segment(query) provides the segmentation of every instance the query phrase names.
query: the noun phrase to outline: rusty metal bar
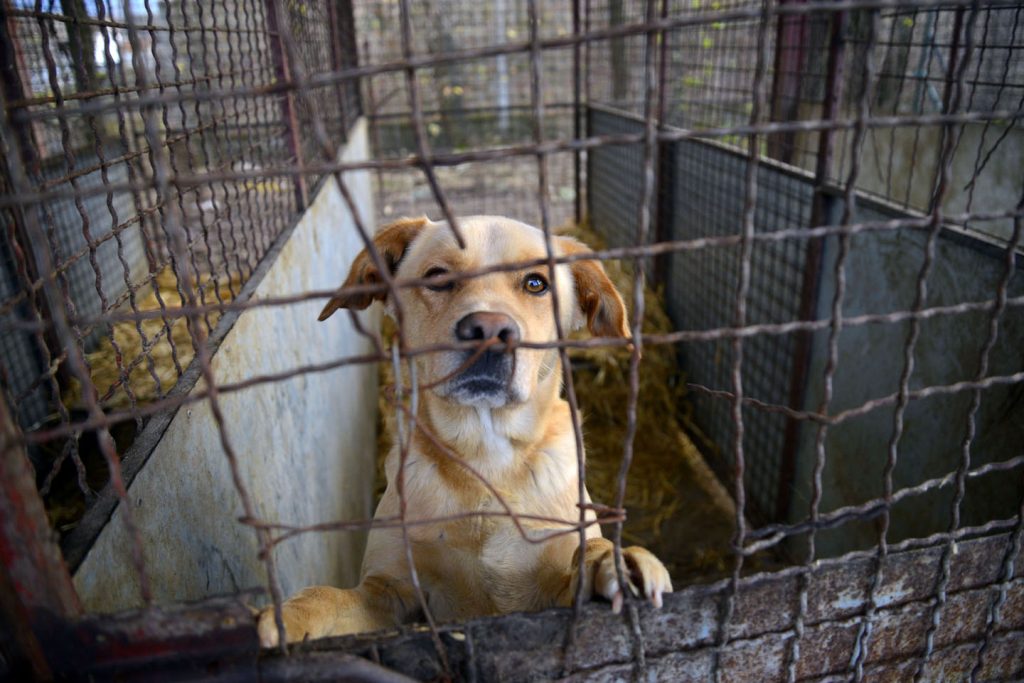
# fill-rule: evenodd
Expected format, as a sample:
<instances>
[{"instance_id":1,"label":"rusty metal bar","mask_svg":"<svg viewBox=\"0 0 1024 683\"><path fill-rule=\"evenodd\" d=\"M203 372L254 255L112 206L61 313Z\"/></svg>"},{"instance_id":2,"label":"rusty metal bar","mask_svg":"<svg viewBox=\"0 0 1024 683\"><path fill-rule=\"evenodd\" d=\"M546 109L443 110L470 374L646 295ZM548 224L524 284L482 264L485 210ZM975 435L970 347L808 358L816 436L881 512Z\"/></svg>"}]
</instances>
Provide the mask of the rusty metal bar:
<instances>
[{"instance_id":1,"label":"rusty metal bar","mask_svg":"<svg viewBox=\"0 0 1024 683\"><path fill-rule=\"evenodd\" d=\"M329 22L328 33L331 38L331 72L336 71L351 65L345 63L345 59L342 50L343 44L347 42L351 43L353 37L342 33L342 27L338 16L340 0L328 2L328 18ZM348 143L348 129L350 121L345 91L348 83L340 83L334 88L342 124L341 129L342 137L338 144ZM351 3L345 3L348 16L348 25L351 25Z\"/></svg>"},{"instance_id":2,"label":"rusty metal bar","mask_svg":"<svg viewBox=\"0 0 1024 683\"><path fill-rule=\"evenodd\" d=\"M292 86L292 75L287 55L282 44L281 33L282 27L278 26L279 19L276 9L276 5L273 0L265 0L265 15L277 81L289 85L281 99L280 112L286 129L287 149L296 166L304 167L304 155L302 147L294 92ZM294 177L297 208L302 211L309 203L309 190L305 173ZM283 30L289 30L286 25Z\"/></svg>"},{"instance_id":3,"label":"rusty metal bar","mask_svg":"<svg viewBox=\"0 0 1024 683\"><path fill-rule=\"evenodd\" d=\"M15 671L23 667L38 679L53 677L50 631L56 623L73 620L81 615L82 609L66 566L56 544L36 485L34 472L18 436L19 430L9 414L5 401L0 400L0 608L10 636L17 642L19 661L9 663Z\"/></svg>"},{"instance_id":4,"label":"rusty metal bar","mask_svg":"<svg viewBox=\"0 0 1024 683\"><path fill-rule=\"evenodd\" d=\"M869 16L870 30L865 55L865 71L857 102L857 121L851 146L851 163L844 194L843 211L838 225L847 227L852 221L856 211L857 187L866 128L864 123L869 116L869 105L873 92L874 64L872 50L878 34L878 13L873 11ZM845 231L838 235L838 248L834 268L836 282L831 309L827 359L819 412L828 412L832 400L834 372L838 364L838 344L844 320L842 312L846 282L845 264L850 250L850 237ZM809 515L811 525L818 522L823 492L822 478L826 460L825 444L827 425L819 423L815 436L815 462L812 478L812 497ZM794 623L794 638L789 642L787 680L795 682L800 652L800 642L803 634L809 587L809 573L802 578ZM826 181L830 163L831 140L826 140L823 132L819 150L824 150L818 160L814 211L825 212L825 198L820 191ZM802 374L802 386L792 385L791 392L800 391L798 406L803 404L809 361L810 334L805 333L800 339L806 346L798 347L798 357L795 362L796 374ZM802 305L817 307L817 283L805 274ZM807 550L804 563L809 572L817 558L816 531L813 527L807 538ZM808 265L820 270L822 264L823 240L816 240L817 249L808 255ZM795 452L787 453L788 477L793 477ZM834 76L832 68L841 69L837 64L839 57L833 52L830 56L830 78ZM827 106L836 106L840 94L829 90ZM809 319L815 317L811 309L800 311ZM796 422L791 419L786 426L795 428ZM841 24L841 15L837 15L835 24ZM787 438L792 433L787 428ZM795 440L791 447L796 450Z\"/></svg>"},{"instance_id":5,"label":"rusty metal bar","mask_svg":"<svg viewBox=\"0 0 1024 683\"><path fill-rule=\"evenodd\" d=\"M807 62L808 44L807 15L779 17L776 35L774 69L771 98L771 119L775 121L784 120L794 120L799 118L799 106L803 81L803 67ZM769 138L766 154L785 163L792 163L795 149L794 133L789 133ZM805 2L805 0L781 0L780 5Z\"/></svg>"},{"instance_id":6,"label":"rusty metal bar","mask_svg":"<svg viewBox=\"0 0 1024 683\"><path fill-rule=\"evenodd\" d=\"M410 65L404 69L406 86L420 164L430 186L432 193L460 248L465 248L465 241L459 229L457 219L437 179L420 101L420 92L416 77L416 66ZM406 60L411 61L413 54L413 36L411 18L411 8L408 0L399 0L402 54Z\"/></svg>"},{"instance_id":7,"label":"rusty metal bar","mask_svg":"<svg viewBox=\"0 0 1024 683\"><path fill-rule=\"evenodd\" d=\"M635 241L638 246L645 246L650 239L652 218L657 219L653 204L656 191L656 175L660 160L657 131L660 122L659 87L664 88L664 71L658 72L658 42L665 39L665 33L652 31L645 36L643 70L644 85L643 100L644 134L642 171L643 175L637 213ZM647 282L646 265L642 258L633 262L633 308L630 329L633 342L630 357L628 376L629 391L626 409L627 424L623 441L623 454L617 477L614 507L624 509L627 479L634 455L640 385L639 372L643 347L642 332L646 307L645 286ZM637 601L625 590L634 662L634 676L637 680L647 677L647 643L640 625ZM619 585L625 587L630 583L625 575L622 543L624 520L615 523L612 534L615 565ZM655 0L645 0L645 19L649 24L658 13Z\"/></svg>"},{"instance_id":8,"label":"rusty metal bar","mask_svg":"<svg viewBox=\"0 0 1024 683\"><path fill-rule=\"evenodd\" d=\"M734 394L731 404L733 471L732 492L735 502L735 529L732 543L734 550L733 564L730 578L722 590L718 609L710 676L715 683L721 683L723 672L722 656L731 639L730 627L736 608L740 579L746 557L738 550L744 546L747 532L746 524L745 457L743 403L744 392L743 377L743 339L737 338L731 342L732 359L729 376ZM747 137L747 161L745 168L739 267L733 314L736 326L747 326L748 301L752 272L753 236L755 232L755 213L758 196L759 141L756 133ZM766 99L763 86L768 60L768 37L772 0L762 0L760 22L757 34L757 50L756 63L750 87L752 100L749 118L751 125L758 124Z\"/></svg>"},{"instance_id":9,"label":"rusty metal bar","mask_svg":"<svg viewBox=\"0 0 1024 683\"><path fill-rule=\"evenodd\" d=\"M664 243L672 240L674 228L676 203L673 199L675 194L677 146L672 143L656 145L658 156L655 170L654 197L655 204L653 221L654 235L653 243ZM665 129L669 93L668 82L668 70L671 53L669 46L672 34L666 31L659 34L659 43L657 99L656 119L658 134ZM651 282L656 287L667 288L670 279L671 258L667 253L654 257L651 269ZM668 0L661 0L659 16L663 20L669 17L670 4Z\"/></svg>"},{"instance_id":10,"label":"rusty metal bar","mask_svg":"<svg viewBox=\"0 0 1024 683\"><path fill-rule=\"evenodd\" d=\"M577 495L579 510L577 539L578 544L576 572L582 577L585 571L586 521L588 511L583 504L586 497L586 464L584 451L582 426L570 359L566 349L559 349L559 358L572 429L577 471ZM527 14L530 42L530 102L532 110L533 142L539 146L544 140L544 102L541 75L540 24L536 0L528 0ZM536 154L538 184L537 189L546 258L545 263L550 280L555 282L555 260L553 236L550 220L550 200L548 188L548 168L546 156L538 150ZM583 581L578 581L573 598L572 620L565 630L562 640L564 644L563 671L570 672L578 658L576 645L584 600ZM565 339L567 332L561 322L558 289L551 289L551 309L557 341ZM574 109L574 118L579 119Z\"/></svg>"},{"instance_id":11,"label":"rusty metal bar","mask_svg":"<svg viewBox=\"0 0 1024 683\"><path fill-rule=\"evenodd\" d=\"M573 46L573 137L577 139L583 137L583 102L582 83L583 75L582 66L581 45L577 44ZM583 187L582 175L583 169L581 150L575 150L574 155L574 211L575 219L578 224L584 220ZM582 31L581 0L573 0L572 9L572 32L579 35Z\"/></svg>"},{"instance_id":12,"label":"rusty metal bar","mask_svg":"<svg viewBox=\"0 0 1024 683\"><path fill-rule=\"evenodd\" d=\"M834 194L828 190L829 173L832 162L835 134L833 128L820 131L815 170L815 190L810 217L811 228L835 223L836 200ZM831 25L822 118L832 119L838 114L845 63L844 29L847 19L845 12L831 15ZM814 320L817 310L825 237L808 240L805 255L805 263L802 280L799 320ZM789 516L791 484L795 475L796 453L799 443L801 423L791 418L786 424L783 446L783 462L779 480L778 505L775 514L777 519L784 520ZM793 370L790 378L789 407L800 410L804 404L813 338L809 331L797 335L794 346Z\"/></svg>"}]
</instances>

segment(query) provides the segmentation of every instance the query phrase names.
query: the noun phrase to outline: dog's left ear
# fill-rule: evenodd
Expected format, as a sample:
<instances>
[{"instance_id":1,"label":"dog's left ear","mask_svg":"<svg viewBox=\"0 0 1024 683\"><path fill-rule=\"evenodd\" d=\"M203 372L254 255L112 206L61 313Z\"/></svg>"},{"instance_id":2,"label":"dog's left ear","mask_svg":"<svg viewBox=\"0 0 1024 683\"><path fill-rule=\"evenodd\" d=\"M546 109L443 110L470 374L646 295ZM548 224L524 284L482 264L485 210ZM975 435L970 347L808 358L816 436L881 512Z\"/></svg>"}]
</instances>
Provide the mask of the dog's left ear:
<instances>
[{"instance_id":1,"label":"dog's left ear","mask_svg":"<svg viewBox=\"0 0 1024 683\"><path fill-rule=\"evenodd\" d=\"M599 260L577 260L569 264L575 284L578 305L586 321L588 329L592 335L600 337L628 337L630 332L626 317L626 309L622 297L608 276ZM590 253L591 249L577 240L561 236L558 240L564 254Z\"/></svg>"},{"instance_id":2,"label":"dog's left ear","mask_svg":"<svg viewBox=\"0 0 1024 683\"><path fill-rule=\"evenodd\" d=\"M319 321L324 321L340 308L359 310L365 309L375 300L382 300L386 298L386 293L349 293L345 291L349 287L376 283L382 280L380 273L368 251L364 249L356 257L352 264L350 271L339 292L328 301L318 318ZM425 216L418 218L404 218L383 227L374 237L374 247L393 276L405 252L413 240L429 222Z\"/></svg>"}]
</instances>

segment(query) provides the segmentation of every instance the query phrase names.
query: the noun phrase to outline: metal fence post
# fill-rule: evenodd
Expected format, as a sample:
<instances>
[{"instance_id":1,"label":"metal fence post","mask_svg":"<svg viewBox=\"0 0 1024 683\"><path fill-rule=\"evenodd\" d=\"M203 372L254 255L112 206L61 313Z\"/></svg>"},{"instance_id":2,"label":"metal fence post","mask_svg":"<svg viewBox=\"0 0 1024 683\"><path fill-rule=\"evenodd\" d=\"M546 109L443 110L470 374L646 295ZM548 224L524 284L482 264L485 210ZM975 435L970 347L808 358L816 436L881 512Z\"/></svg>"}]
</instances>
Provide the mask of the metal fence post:
<instances>
[{"instance_id":1,"label":"metal fence post","mask_svg":"<svg viewBox=\"0 0 1024 683\"><path fill-rule=\"evenodd\" d=\"M799 107L808 47L807 15L789 16L778 16L778 20L771 99L771 120L776 122L793 121L800 119ZM795 151L796 132L792 131L768 136L768 155L785 163L792 164ZM806 0L781 0L780 5L805 4Z\"/></svg>"},{"instance_id":2,"label":"metal fence post","mask_svg":"<svg viewBox=\"0 0 1024 683\"><path fill-rule=\"evenodd\" d=\"M281 37L281 31L291 30L288 26L278 26L276 0L265 0L265 13L270 46L277 82L291 84L292 80L291 70ZM281 111L282 121L286 129L287 146L290 154L299 170L304 168L304 157L299 130L295 94L290 88L281 98ZM309 204L309 191L305 173L295 174L295 189L297 208L302 210Z\"/></svg>"},{"instance_id":3,"label":"metal fence post","mask_svg":"<svg viewBox=\"0 0 1024 683\"><path fill-rule=\"evenodd\" d=\"M836 117L841 94L845 52L844 30L848 13L840 12L832 17L830 35L822 118L830 121ZM815 173L815 191L811 206L810 227L818 227L834 222L835 198L826 189L834 145L835 129L827 128L820 133ZM796 469L796 459L800 441L800 421L790 417L786 424L775 516L779 520L787 520ZM817 308L825 242L827 238L808 239L801 290L799 321L813 320ZM796 333L789 392L789 406L798 410L802 409L806 391L813 339L813 333L805 331Z\"/></svg>"},{"instance_id":4,"label":"metal fence post","mask_svg":"<svg viewBox=\"0 0 1024 683\"><path fill-rule=\"evenodd\" d=\"M48 640L45 636L61 624L80 616L82 609L70 576L47 519L43 502L36 487L34 472L20 439L20 432L12 421L5 402L0 399L0 610L15 651L3 653L13 658L13 669L25 669L38 679L50 678L54 675L46 656Z\"/></svg>"},{"instance_id":5,"label":"metal fence post","mask_svg":"<svg viewBox=\"0 0 1024 683\"><path fill-rule=\"evenodd\" d=\"M581 91L582 87L581 78L581 44L577 43L573 45L573 132L574 138L578 140L582 137L581 102ZM583 219L582 186L582 151L578 149L574 151L574 217L577 224L581 223ZM581 15L580 0L573 0L572 9L572 27L573 35L579 35L581 31Z\"/></svg>"},{"instance_id":6,"label":"metal fence post","mask_svg":"<svg viewBox=\"0 0 1024 683\"><path fill-rule=\"evenodd\" d=\"M331 40L331 71L336 72L346 67L344 56L342 52L342 46L345 41L339 16L339 6L343 0L328 2L328 15L329 27L328 34ZM340 127L340 145L348 142L348 130L350 123L346 94L346 90L348 86L347 82L341 81L334 87L342 123ZM351 19L351 4L346 2L349 15Z\"/></svg>"}]
</instances>

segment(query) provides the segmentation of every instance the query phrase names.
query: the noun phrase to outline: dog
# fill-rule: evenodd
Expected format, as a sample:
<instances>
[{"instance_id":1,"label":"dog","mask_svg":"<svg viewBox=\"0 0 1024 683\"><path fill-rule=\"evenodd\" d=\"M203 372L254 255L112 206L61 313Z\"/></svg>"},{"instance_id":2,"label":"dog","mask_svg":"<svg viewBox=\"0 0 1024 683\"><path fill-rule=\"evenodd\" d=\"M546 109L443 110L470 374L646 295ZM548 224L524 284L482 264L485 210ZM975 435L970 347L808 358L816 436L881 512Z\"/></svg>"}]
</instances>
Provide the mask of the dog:
<instances>
[{"instance_id":1,"label":"dog","mask_svg":"<svg viewBox=\"0 0 1024 683\"><path fill-rule=\"evenodd\" d=\"M439 622L572 605L579 580L585 597L602 596L619 612L626 588L618 583L612 542L602 537L599 524L587 525L583 576L579 576L579 534L569 526L579 519L577 450L569 405L561 396L562 370L557 348L528 349L521 344L557 340L552 294L557 291L559 320L565 332L585 327L596 337L629 337L625 304L598 260L582 259L555 266L552 282L547 265L491 272L461 280L459 273L548 257L542 230L505 217L473 216L458 221L466 248L459 247L449 224L421 218L400 220L382 228L373 240L381 262L395 279L425 279L425 286L399 288L394 302L384 293L347 292L346 288L383 282L382 274L366 249L357 256L341 290L324 306L320 321L342 308L361 310L382 299L389 315L399 317L408 349L440 345L469 347L414 355L419 397L415 420L403 420L410 431L404 467L398 438L385 461L387 487L374 516L381 523L370 530L359 585L351 589L308 587L282 605L287 641L389 629L423 615L413 582L402 528L393 522L402 514L399 490L403 488L408 541L423 597L431 614ZM667 569L651 552L636 546L623 549L622 575L657 608L672 587ZM259 614L258 631L263 647L277 646L279 635L272 607ZM585 245L569 237L553 236L555 255L590 253ZM593 510L585 507L588 522L597 519ZM507 510L523 515L516 525Z\"/></svg>"}]
</instances>

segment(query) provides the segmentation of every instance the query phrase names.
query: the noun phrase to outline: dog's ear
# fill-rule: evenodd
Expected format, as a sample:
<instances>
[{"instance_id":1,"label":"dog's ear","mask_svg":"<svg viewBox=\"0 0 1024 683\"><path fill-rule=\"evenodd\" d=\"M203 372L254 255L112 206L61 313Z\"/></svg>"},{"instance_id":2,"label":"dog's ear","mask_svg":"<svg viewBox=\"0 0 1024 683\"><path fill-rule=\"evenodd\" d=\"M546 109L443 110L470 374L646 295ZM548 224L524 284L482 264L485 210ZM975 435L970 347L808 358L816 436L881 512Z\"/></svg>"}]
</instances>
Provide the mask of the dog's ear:
<instances>
[{"instance_id":1,"label":"dog's ear","mask_svg":"<svg viewBox=\"0 0 1024 683\"><path fill-rule=\"evenodd\" d=\"M359 310L367 308L373 301L386 299L386 293L346 293L346 289L353 286L378 283L382 280L380 273L368 251L364 249L356 256L349 273L339 292L329 300L317 319L324 321L340 308ZM425 216L418 218L404 218L383 227L374 238L374 246L393 276L407 248L413 240L429 222Z\"/></svg>"},{"instance_id":2,"label":"dog's ear","mask_svg":"<svg viewBox=\"0 0 1024 683\"><path fill-rule=\"evenodd\" d=\"M630 335L624 301L599 261L595 259L574 261L569 264L575 284L578 305L586 321L588 329L592 335L600 337L626 337ZM590 253L591 251L586 245L574 239L563 237L557 238L564 254Z\"/></svg>"}]
</instances>

